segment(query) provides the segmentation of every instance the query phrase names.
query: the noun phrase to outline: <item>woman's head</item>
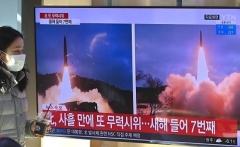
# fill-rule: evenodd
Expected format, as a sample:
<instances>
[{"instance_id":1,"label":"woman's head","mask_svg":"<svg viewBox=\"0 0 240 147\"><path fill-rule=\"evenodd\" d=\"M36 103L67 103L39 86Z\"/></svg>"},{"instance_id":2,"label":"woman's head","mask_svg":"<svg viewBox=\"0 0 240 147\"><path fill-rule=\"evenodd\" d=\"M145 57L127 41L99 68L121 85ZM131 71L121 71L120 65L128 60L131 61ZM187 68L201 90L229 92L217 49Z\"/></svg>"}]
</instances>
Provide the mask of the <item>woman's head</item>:
<instances>
[{"instance_id":1,"label":"woman's head","mask_svg":"<svg viewBox=\"0 0 240 147\"><path fill-rule=\"evenodd\" d=\"M0 147L21 147L21 145L19 143L12 139L7 137L0 137Z\"/></svg>"},{"instance_id":2,"label":"woman's head","mask_svg":"<svg viewBox=\"0 0 240 147\"><path fill-rule=\"evenodd\" d=\"M24 45L23 40L23 36L20 32L16 30L11 27L7 26L3 26L1 27L0 28L0 51L2 51L10 55L14 54L18 54L22 53Z\"/></svg>"},{"instance_id":3,"label":"woman's head","mask_svg":"<svg viewBox=\"0 0 240 147\"><path fill-rule=\"evenodd\" d=\"M23 50L24 46L23 36L20 32L16 30L11 27L7 26L4 26L0 27L0 66L1 66L7 70L13 72L17 72L21 70L22 71L26 73L29 72L27 68L25 66L24 68L25 60L25 54L23 54ZM18 87L20 91L26 90L24 89L26 88L28 81L27 76L25 76L22 80L18 82Z\"/></svg>"},{"instance_id":4,"label":"woman's head","mask_svg":"<svg viewBox=\"0 0 240 147\"><path fill-rule=\"evenodd\" d=\"M7 68L12 71L17 71L21 69L22 69L23 66L25 61L25 55L23 55L24 42L23 41L23 35L18 31L8 26L4 26L0 27L0 58L2 61L2 66L6 67L3 63L10 66ZM21 63L21 66L17 65L12 65L14 64L18 63L17 64Z\"/></svg>"}]
</instances>

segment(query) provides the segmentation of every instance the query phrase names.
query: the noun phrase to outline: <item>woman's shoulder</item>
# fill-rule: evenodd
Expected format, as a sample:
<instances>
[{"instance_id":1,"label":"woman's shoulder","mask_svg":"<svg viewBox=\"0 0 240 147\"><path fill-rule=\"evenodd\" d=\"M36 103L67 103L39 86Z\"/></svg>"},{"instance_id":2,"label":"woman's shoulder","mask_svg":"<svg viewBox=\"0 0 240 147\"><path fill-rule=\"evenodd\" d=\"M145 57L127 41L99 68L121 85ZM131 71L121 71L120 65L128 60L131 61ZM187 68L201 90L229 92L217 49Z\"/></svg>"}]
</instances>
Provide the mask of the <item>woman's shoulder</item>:
<instances>
[{"instance_id":1,"label":"woman's shoulder","mask_svg":"<svg viewBox=\"0 0 240 147\"><path fill-rule=\"evenodd\" d=\"M14 75L13 74L2 67L0 65L0 92L3 93L8 93L11 88L15 86L15 84L16 86L18 82L16 80Z\"/></svg>"}]
</instances>

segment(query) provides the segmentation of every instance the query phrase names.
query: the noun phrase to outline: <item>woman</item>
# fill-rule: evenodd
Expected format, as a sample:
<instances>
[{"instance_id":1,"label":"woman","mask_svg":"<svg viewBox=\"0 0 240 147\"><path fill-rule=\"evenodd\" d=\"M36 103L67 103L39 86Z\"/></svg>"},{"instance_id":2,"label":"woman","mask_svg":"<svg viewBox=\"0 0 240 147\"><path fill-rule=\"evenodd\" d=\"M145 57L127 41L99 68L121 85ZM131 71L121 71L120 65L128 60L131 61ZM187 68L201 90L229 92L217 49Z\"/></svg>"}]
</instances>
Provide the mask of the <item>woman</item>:
<instances>
[{"instance_id":1,"label":"woman","mask_svg":"<svg viewBox=\"0 0 240 147\"><path fill-rule=\"evenodd\" d=\"M35 120L27 120L27 114L28 106L25 91L28 81L28 69L24 66L25 60L25 54L23 54L23 46L24 48L23 36L20 32L10 27L6 26L2 26L0 29L0 136L4 136L9 137L13 139L18 142L21 146L25 146L24 137L34 137L33 133L35 125Z\"/></svg>"},{"instance_id":2,"label":"woman","mask_svg":"<svg viewBox=\"0 0 240 147\"><path fill-rule=\"evenodd\" d=\"M19 143L12 139L8 137L0 137L0 147L21 147Z\"/></svg>"}]
</instances>

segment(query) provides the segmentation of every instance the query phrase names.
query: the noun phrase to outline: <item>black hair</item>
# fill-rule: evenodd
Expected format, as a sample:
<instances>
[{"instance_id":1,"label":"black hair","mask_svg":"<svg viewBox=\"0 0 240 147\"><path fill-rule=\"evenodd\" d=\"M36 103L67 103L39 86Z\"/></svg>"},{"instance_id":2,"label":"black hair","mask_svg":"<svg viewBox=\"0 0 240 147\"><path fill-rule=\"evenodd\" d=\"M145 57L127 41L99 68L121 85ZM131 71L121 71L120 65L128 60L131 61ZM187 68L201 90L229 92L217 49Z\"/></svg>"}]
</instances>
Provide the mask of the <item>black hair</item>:
<instances>
[{"instance_id":1,"label":"black hair","mask_svg":"<svg viewBox=\"0 0 240 147\"><path fill-rule=\"evenodd\" d=\"M15 39L19 38L19 37L23 39L23 35L17 30L9 26L3 26L1 27L0 28L0 51L6 52L6 49L13 43ZM27 83L28 83L28 79L26 75L21 81L19 81L18 86L18 87L21 92L26 89ZM28 74L25 72L29 72L29 71L25 66L22 70L25 74ZM6 65L1 61L0 62L0 66L5 67L3 68L7 69ZM14 75L16 75L15 73Z\"/></svg>"},{"instance_id":2,"label":"black hair","mask_svg":"<svg viewBox=\"0 0 240 147\"><path fill-rule=\"evenodd\" d=\"M8 137L0 137L0 147L21 147L21 145L19 143L12 139Z\"/></svg>"},{"instance_id":3,"label":"black hair","mask_svg":"<svg viewBox=\"0 0 240 147\"><path fill-rule=\"evenodd\" d=\"M13 28L9 26L3 26L1 27L0 28L0 50L6 52L6 50L16 38L21 37L23 40L23 35L17 30L16 30Z\"/></svg>"}]
</instances>

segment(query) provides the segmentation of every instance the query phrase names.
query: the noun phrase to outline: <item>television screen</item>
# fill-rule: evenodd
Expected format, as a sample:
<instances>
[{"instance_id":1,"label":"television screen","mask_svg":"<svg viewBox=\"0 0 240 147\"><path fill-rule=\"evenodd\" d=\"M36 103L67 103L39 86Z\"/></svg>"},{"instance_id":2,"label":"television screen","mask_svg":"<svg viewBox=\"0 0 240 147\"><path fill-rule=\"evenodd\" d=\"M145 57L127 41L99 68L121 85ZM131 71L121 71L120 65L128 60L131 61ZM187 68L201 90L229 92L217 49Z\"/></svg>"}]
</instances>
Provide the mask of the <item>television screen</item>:
<instances>
[{"instance_id":1,"label":"television screen","mask_svg":"<svg viewBox=\"0 0 240 147\"><path fill-rule=\"evenodd\" d=\"M37 84L37 94L38 112L50 110L52 114L51 122L52 128L48 135L79 138L114 140L122 141L156 143L220 146L235 146L240 145L240 107L240 8L232 8L170 7L57 7L35 7L36 72Z\"/></svg>"}]
</instances>

